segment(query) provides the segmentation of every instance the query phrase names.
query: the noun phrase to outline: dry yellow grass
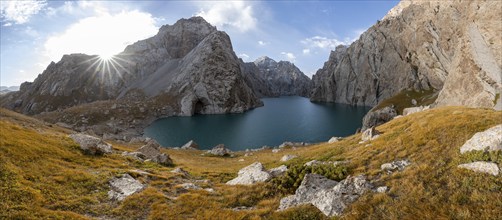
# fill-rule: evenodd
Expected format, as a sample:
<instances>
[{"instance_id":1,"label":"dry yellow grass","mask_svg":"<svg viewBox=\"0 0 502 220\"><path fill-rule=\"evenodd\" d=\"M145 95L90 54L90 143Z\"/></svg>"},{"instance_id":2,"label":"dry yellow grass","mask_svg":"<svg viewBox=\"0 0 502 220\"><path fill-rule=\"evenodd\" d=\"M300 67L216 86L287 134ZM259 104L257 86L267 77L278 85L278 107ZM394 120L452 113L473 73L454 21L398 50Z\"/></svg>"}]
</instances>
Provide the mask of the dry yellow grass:
<instances>
[{"instance_id":1,"label":"dry yellow grass","mask_svg":"<svg viewBox=\"0 0 502 220\"><path fill-rule=\"evenodd\" d=\"M360 135L354 135L334 144L323 143L308 147L283 150L277 153L266 150L255 152L249 157L243 157L244 152L238 152L235 157L225 158L202 156L200 151L165 150L177 164L191 173L191 181L208 178L212 182L198 185L215 188L215 193L198 190L180 193L176 185L188 180L169 172L172 168L159 166L152 163L141 163L115 154L99 157L84 155L67 135L68 131L10 111L0 109L0 203L0 218L43 219L49 218L72 219L95 217L165 219L315 219L323 217L316 209L310 206L300 207L283 212L275 212L282 195L271 182L250 186L228 186L223 183L236 176L238 169L260 160L268 169L283 164L279 160L284 154L293 154L301 156L284 164L301 163L312 159L325 160L350 160L349 168L352 175L365 174L377 184L389 186L390 192L383 194L366 194L348 208L342 218L351 219L369 218L374 219L498 219L502 213L502 177L476 173L456 168L458 164L468 159L458 153L460 146L475 133L486 129L502 122L502 112L484 109L472 109L460 107L447 107L427 111L394 120L377 128L384 133L376 140L359 145ZM149 185L144 191L129 197L121 204L110 202L107 197L108 179L122 173L129 173ZM387 174L380 171L380 164L406 158L413 163L402 172ZM113 142L115 150L132 150L138 147ZM144 176L134 173L131 169L141 169L152 174ZM240 206L255 207L251 210L235 211L231 209ZM500 161L499 154L494 156L494 161Z\"/></svg>"}]
</instances>

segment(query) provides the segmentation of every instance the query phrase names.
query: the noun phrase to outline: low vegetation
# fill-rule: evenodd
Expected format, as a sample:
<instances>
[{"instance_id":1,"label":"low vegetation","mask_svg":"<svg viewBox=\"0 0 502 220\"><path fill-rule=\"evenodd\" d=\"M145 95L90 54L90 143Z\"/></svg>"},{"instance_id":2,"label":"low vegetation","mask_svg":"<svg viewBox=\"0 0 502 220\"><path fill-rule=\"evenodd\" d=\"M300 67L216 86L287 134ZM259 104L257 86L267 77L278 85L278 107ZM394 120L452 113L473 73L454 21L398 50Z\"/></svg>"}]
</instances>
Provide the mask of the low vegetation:
<instances>
[{"instance_id":1,"label":"low vegetation","mask_svg":"<svg viewBox=\"0 0 502 220\"><path fill-rule=\"evenodd\" d=\"M71 131L5 110L0 110L0 210L0 219L85 219L94 218L143 219L326 219L315 207L308 205L276 212L280 199L293 192L304 173L311 172L320 173L336 180L342 179L349 175L366 174L375 186L389 186L388 193L367 193L347 208L341 218L352 219L498 219L502 214L502 176L493 176L457 168L459 164L476 160L493 161L501 165L501 153L473 152L461 155L458 149L475 133L502 123L502 112L485 109L474 109L459 107L447 107L425 111L393 120L376 128L383 133L379 138L359 145L360 135L353 135L333 144L323 143L307 147L285 149L276 153L266 150L255 152L250 156L244 156L244 152L238 152L235 157L207 157L195 150L165 150L177 165L190 173L188 177L169 172L174 168L160 166L153 163L143 163L115 154L100 156L84 155L73 141L67 137ZM223 183L235 177L238 170L256 161L261 161L268 169L284 164L290 167L287 175L269 182L248 186L228 186ZM146 189L127 198L122 202L110 201L107 196L109 179L127 173L147 184ZM404 170L389 174L380 170L381 164L407 158L412 164ZM349 160L347 165L333 168L319 167L305 168L301 164L313 159L325 161ZM188 180L203 188L213 188L214 192L203 190L184 190L178 186ZM112 143L116 151L132 151L140 146L121 143ZM300 156L288 162L280 162L280 158L287 153ZM135 170L148 172L143 175Z\"/></svg>"}]
</instances>

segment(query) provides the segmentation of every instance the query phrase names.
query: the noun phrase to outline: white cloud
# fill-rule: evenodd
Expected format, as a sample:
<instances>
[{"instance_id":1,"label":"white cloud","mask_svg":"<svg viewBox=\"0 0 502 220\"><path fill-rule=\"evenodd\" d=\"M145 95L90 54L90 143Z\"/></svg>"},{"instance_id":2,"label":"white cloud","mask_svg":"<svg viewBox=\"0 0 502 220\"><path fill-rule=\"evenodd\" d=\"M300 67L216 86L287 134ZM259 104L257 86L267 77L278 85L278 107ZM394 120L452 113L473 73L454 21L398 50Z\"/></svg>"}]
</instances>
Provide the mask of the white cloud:
<instances>
[{"instance_id":1,"label":"white cloud","mask_svg":"<svg viewBox=\"0 0 502 220\"><path fill-rule=\"evenodd\" d=\"M296 57L293 53L289 52L281 52L281 55L285 56L288 61L293 62L296 60Z\"/></svg>"},{"instance_id":2,"label":"white cloud","mask_svg":"<svg viewBox=\"0 0 502 220\"><path fill-rule=\"evenodd\" d=\"M229 28L233 28L238 30L241 32L246 32L251 30L255 28L258 20L254 17L253 5L252 7L251 2L243 1L221 1L217 2L207 1L204 5L200 11L196 15L202 17L212 24L223 29Z\"/></svg>"},{"instance_id":3,"label":"white cloud","mask_svg":"<svg viewBox=\"0 0 502 220\"><path fill-rule=\"evenodd\" d=\"M348 45L352 42L349 40L341 41L337 39L332 39L324 37L319 36L315 36L301 41L302 43L306 45L310 48L318 48L323 49L334 50L337 46L342 44L347 45Z\"/></svg>"},{"instance_id":4,"label":"white cloud","mask_svg":"<svg viewBox=\"0 0 502 220\"><path fill-rule=\"evenodd\" d=\"M264 46L269 44L269 42L265 42L260 40L259 42L258 40L258 43L260 46Z\"/></svg>"},{"instance_id":5,"label":"white cloud","mask_svg":"<svg viewBox=\"0 0 502 220\"><path fill-rule=\"evenodd\" d=\"M303 49L302 53L303 51L303 54L307 55L310 54L310 49Z\"/></svg>"},{"instance_id":6,"label":"white cloud","mask_svg":"<svg viewBox=\"0 0 502 220\"><path fill-rule=\"evenodd\" d=\"M45 51L47 56L53 61L58 61L64 54L77 53L84 53L92 55L97 54L97 55L108 56L116 54L122 51L128 43L143 39L152 36L157 33L158 28L155 25L155 20L150 14L137 11L126 11L114 15L106 14L85 18L72 25L62 33L51 37L45 43Z\"/></svg>"},{"instance_id":7,"label":"white cloud","mask_svg":"<svg viewBox=\"0 0 502 220\"><path fill-rule=\"evenodd\" d=\"M11 26L13 23L18 24L22 24L28 22L33 15L35 15L47 5L47 2L44 0L39 1L31 0L26 0L22 1L0 1L0 14L3 21L8 23L3 26Z\"/></svg>"},{"instance_id":8,"label":"white cloud","mask_svg":"<svg viewBox=\"0 0 502 220\"><path fill-rule=\"evenodd\" d=\"M248 60L249 62L250 56L244 53L241 54L240 54L237 56L243 59L243 60L247 62Z\"/></svg>"}]
</instances>

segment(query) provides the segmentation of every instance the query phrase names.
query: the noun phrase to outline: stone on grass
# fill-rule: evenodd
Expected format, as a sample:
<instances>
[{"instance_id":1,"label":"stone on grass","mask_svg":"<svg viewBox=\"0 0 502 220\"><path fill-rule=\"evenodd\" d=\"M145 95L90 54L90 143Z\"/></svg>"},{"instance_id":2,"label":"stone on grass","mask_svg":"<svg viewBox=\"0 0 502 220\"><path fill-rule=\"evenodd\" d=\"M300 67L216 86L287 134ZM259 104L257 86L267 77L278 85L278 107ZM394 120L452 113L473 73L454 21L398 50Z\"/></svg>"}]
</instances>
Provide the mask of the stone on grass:
<instances>
[{"instance_id":1,"label":"stone on grass","mask_svg":"<svg viewBox=\"0 0 502 220\"><path fill-rule=\"evenodd\" d=\"M430 106L419 106L417 107L404 108L403 111L403 116L405 116L415 113L423 111L430 109Z\"/></svg>"},{"instance_id":2,"label":"stone on grass","mask_svg":"<svg viewBox=\"0 0 502 220\"><path fill-rule=\"evenodd\" d=\"M471 151L476 150L486 150L491 151L502 150L502 124L500 124L481 132L479 132L473 135L473 137L466 141L460 149L461 154Z\"/></svg>"},{"instance_id":3,"label":"stone on grass","mask_svg":"<svg viewBox=\"0 0 502 220\"><path fill-rule=\"evenodd\" d=\"M241 169L238 173L238 177L235 178L231 180L226 183L228 185L250 185L259 182L264 182L270 180L273 176L268 172L266 170L260 162L256 162L254 163Z\"/></svg>"},{"instance_id":4,"label":"stone on grass","mask_svg":"<svg viewBox=\"0 0 502 220\"><path fill-rule=\"evenodd\" d=\"M180 167L178 167L169 172L174 173L182 174L184 176L188 176L189 174L189 173Z\"/></svg>"},{"instance_id":5,"label":"stone on grass","mask_svg":"<svg viewBox=\"0 0 502 220\"><path fill-rule=\"evenodd\" d=\"M128 174L124 174L122 177L118 178L114 178L109 182L111 189L108 193L109 198L112 200L122 201L123 200L127 197L131 195L144 189L145 186L135 179Z\"/></svg>"},{"instance_id":6,"label":"stone on grass","mask_svg":"<svg viewBox=\"0 0 502 220\"><path fill-rule=\"evenodd\" d=\"M300 186L296 191L294 195L283 198L280 202L279 210L283 210L295 206L307 204L311 204L318 208L322 213L329 217L341 215L344 209L353 202L357 200L357 198L368 191L370 191L373 187L366 179L366 177L362 175L353 177L348 177L340 182L339 183L333 180L328 179L322 175L314 174L306 174Z\"/></svg>"},{"instance_id":7,"label":"stone on grass","mask_svg":"<svg viewBox=\"0 0 502 220\"><path fill-rule=\"evenodd\" d=\"M198 149L199 146L198 145L195 141L191 140L190 141L186 143L186 144L181 147L181 149L188 150L194 150Z\"/></svg>"},{"instance_id":8,"label":"stone on grass","mask_svg":"<svg viewBox=\"0 0 502 220\"><path fill-rule=\"evenodd\" d=\"M282 162L285 162L295 158L299 156L293 155L284 155L281 159Z\"/></svg>"},{"instance_id":9,"label":"stone on grass","mask_svg":"<svg viewBox=\"0 0 502 220\"><path fill-rule=\"evenodd\" d=\"M476 172L480 172L490 174L495 176L499 175L500 170L497 164L491 162L477 161L478 162L474 162L466 164L461 164L457 166L460 168L462 168L470 170Z\"/></svg>"},{"instance_id":10,"label":"stone on grass","mask_svg":"<svg viewBox=\"0 0 502 220\"><path fill-rule=\"evenodd\" d=\"M216 146L215 147L208 151L208 153L217 156L225 156L230 154L231 152L230 150L226 148L224 144L220 144Z\"/></svg>"},{"instance_id":11,"label":"stone on grass","mask_svg":"<svg viewBox=\"0 0 502 220\"><path fill-rule=\"evenodd\" d=\"M394 161L390 163L385 163L381 165L381 170L386 171L390 173L394 172L396 170L402 171L403 169L411 164L409 161L410 160L400 160L398 161Z\"/></svg>"},{"instance_id":12,"label":"stone on grass","mask_svg":"<svg viewBox=\"0 0 502 220\"><path fill-rule=\"evenodd\" d=\"M281 166L274 168L273 168L267 171L273 176L271 177L277 177L282 175L287 172L288 169L286 165L281 165Z\"/></svg>"},{"instance_id":13,"label":"stone on grass","mask_svg":"<svg viewBox=\"0 0 502 220\"><path fill-rule=\"evenodd\" d=\"M98 138L88 135L80 133L76 134L71 134L69 137L79 144L81 150L82 150L86 153L92 155L100 155L112 153L113 149L111 145Z\"/></svg>"},{"instance_id":14,"label":"stone on grass","mask_svg":"<svg viewBox=\"0 0 502 220\"><path fill-rule=\"evenodd\" d=\"M153 140L149 140L146 144L136 151L142 154L147 158L143 160L146 161L150 161L161 164L161 165L170 166L174 163L173 162L169 155L164 153L161 153L161 147L157 142Z\"/></svg>"},{"instance_id":15,"label":"stone on grass","mask_svg":"<svg viewBox=\"0 0 502 220\"><path fill-rule=\"evenodd\" d=\"M331 144L332 143L334 143L339 141L343 138L337 137L333 137L327 142Z\"/></svg>"},{"instance_id":16,"label":"stone on grass","mask_svg":"<svg viewBox=\"0 0 502 220\"><path fill-rule=\"evenodd\" d=\"M380 132L375 129L375 127L372 127L367 129L362 133L361 138L363 143L364 142L376 139L378 137L379 137Z\"/></svg>"}]
</instances>

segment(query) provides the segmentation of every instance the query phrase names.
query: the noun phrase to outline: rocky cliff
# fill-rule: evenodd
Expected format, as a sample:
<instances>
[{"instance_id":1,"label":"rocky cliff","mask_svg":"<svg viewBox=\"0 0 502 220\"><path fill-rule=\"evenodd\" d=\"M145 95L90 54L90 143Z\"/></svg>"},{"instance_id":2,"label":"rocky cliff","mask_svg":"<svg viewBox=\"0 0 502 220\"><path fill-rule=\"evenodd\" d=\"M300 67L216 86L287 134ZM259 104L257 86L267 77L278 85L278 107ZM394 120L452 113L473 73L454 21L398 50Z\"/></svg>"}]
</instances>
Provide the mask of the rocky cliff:
<instances>
[{"instance_id":1,"label":"rocky cliff","mask_svg":"<svg viewBox=\"0 0 502 220\"><path fill-rule=\"evenodd\" d=\"M95 55L76 54L66 55L57 63L52 62L43 73L38 76L33 83L23 83L19 91L7 94L1 99L1 105L25 114L35 115L53 123L61 122L75 129L101 135L107 133L115 134L128 133L124 136L133 136L141 131L143 127L156 118L175 115L238 113L263 105L245 81L240 61L234 53L229 36L225 33L216 29L199 16L188 19L182 19L172 25L163 25L157 35L130 45L121 53L108 60L104 60Z\"/></svg>"},{"instance_id":2,"label":"rocky cliff","mask_svg":"<svg viewBox=\"0 0 502 220\"><path fill-rule=\"evenodd\" d=\"M256 93L262 96L287 96L296 95L305 97L309 96L312 87L312 83L310 79L293 64L287 61L281 61L277 62L269 57L264 56L251 63L244 63L245 74L249 85L253 88Z\"/></svg>"},{"instance_id":3,"label":"rocky cliff","mask_svg":"<svg viewBox=\"0 0 502 220\"><path fill-rule=\"evenodd\" d=\"M462 105L474 107L502 108L500 96L502 88L501 70L502 62L502 21L500 17L502 5L501 1L402 1L389 12L383 19L363 33L360 38L348 47L339 47L331 53L329 60L313 77L314 87L310 100L373 106L406 90L422 91L427 90L434 90L439 92L435 105Z\"/></svg>"}]
</instances>

